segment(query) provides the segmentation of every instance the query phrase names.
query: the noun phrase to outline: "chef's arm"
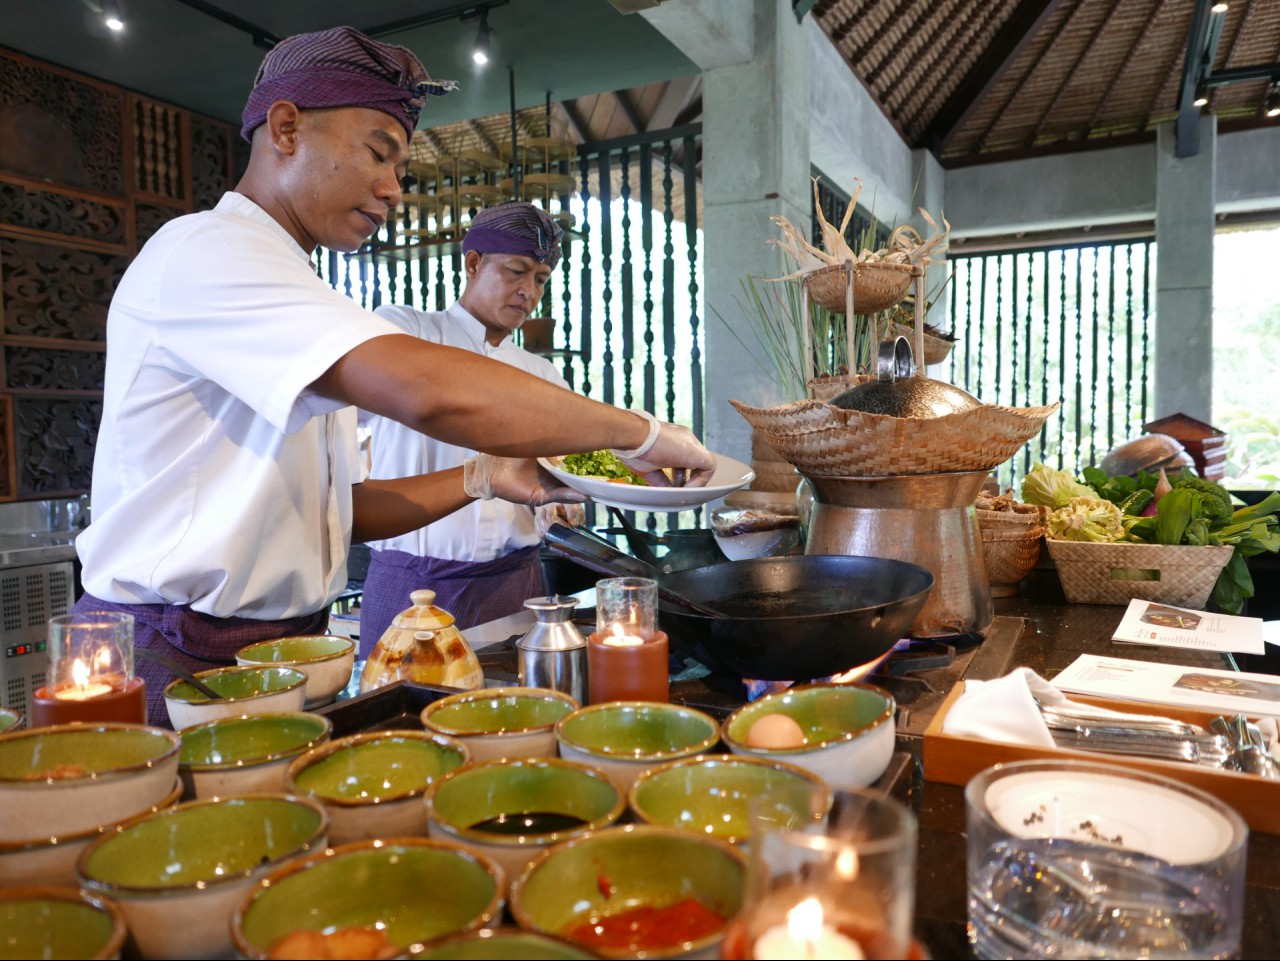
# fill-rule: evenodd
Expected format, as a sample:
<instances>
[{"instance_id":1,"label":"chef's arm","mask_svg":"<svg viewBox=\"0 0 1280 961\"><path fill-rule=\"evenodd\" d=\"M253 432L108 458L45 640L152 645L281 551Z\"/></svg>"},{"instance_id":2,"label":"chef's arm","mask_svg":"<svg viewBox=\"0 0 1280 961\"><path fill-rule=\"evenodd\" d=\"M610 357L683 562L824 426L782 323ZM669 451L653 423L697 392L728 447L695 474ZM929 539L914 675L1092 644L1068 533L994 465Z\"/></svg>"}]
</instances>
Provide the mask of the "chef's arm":
<instances>
[{"instance_id":1,"label":"chef's arm","mask_svg":"<svg viewBox=\"0 0 1280 961\"><path fill-rule=\"evenodd\" d=\"M581 502L586 496L561 485L532 459L500 457L480 453L466 459L462 467L416 476L392 479L372 479L353 486L353 542L394 537L422 527L455 511L476 499L500 498L512 503L533 507L562 502Z\"/></svg>"},{"instance_id":2,"label":"chef's arm","mask_svg":"<svg viewBox=\"0 0 1280 961\"><path fill-rule=\"evenodd\" d=\"M448 444L508 456L546 456L607 448L638 449L646 440L650 425L637 414L589 399L505 364L460 349L429 343L413 336L393 334L374 338L349 351L310 386L318 393L387 417Z\"/></svg>"}]
</instances>

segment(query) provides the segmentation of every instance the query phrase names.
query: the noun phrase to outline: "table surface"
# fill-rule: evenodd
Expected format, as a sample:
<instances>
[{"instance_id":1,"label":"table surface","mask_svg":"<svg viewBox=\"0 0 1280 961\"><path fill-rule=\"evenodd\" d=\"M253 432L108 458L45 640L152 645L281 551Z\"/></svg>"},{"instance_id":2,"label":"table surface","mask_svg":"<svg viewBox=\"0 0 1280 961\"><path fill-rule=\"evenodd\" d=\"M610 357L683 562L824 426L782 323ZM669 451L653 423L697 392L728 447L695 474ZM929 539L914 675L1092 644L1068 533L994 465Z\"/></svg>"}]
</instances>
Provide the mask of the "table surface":
<instances>
[{"instance_id":1,"label":"table surface","mask_svg":"<svg viewBox=\"0 0 1280 961\"><path fill-rule=\"evenodd\" d=\"M909 792L919 818L920 840L917 873L917 934L935 959L972 957L965 936L966 905L964 810L963 787L917 780ZM1026 666L1050 680L1082 654L1116 654L1110 638L1123 613L1124 607L1066 604L1053 571L1038 571L1023 584L1022 594L996 600L996 615L1022 619L1023 628L1009 653L1006 667ZM1280 958L1280 836L1251 832L1248 855L1242 958ZM1222 654L1126 646L1123 655L1131 659L1162 661L1216 668L1230 668L1229 658Z\"/></svg>"}]
</instances>

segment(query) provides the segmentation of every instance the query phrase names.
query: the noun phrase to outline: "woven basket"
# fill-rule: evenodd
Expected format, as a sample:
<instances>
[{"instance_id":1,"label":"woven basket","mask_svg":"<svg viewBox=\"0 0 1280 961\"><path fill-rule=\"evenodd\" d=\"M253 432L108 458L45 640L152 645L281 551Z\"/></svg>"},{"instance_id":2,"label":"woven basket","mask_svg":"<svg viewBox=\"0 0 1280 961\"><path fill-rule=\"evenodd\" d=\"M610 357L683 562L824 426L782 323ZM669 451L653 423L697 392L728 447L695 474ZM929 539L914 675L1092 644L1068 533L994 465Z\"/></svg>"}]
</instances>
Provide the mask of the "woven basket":
<instances>
[{"instance_id":1,"label":"woven basket","mask_svg":"<svg viewBox=\"0 0 1280 961\"><path fill-rule=\"evenodd\" d=\"M976 512L980 528L984 530L1002 530L1025 531L1036 526L1041 522L1042 510L1035 505L1019 504L1011 511L1000 511L977 508Z\"/></svg>"},{"instance_id":2,"label":"woven basket","mask_svg":"<svg viewBox=\"0 0 1280 961\"><path fill-rule=\"evenodd\" d=\"M931 334L927 330L923 333L924 351L924 360L926 365L934 365L943 362L951 352L955 341ZM901 336L905 337L914 344L914 327L894 322L888 325L890 336Z\"/></svg>"},{"instance_id":3,"label":"woven basket","mask_svg":"<svg viewBox=\"0 0 1280 961\"><path fill-rule=\"evenodd\" d=\"M1137 598L1178 606L1202 609L1207 602L1218 575L1229 561L1234 550L1232 546L1180 546L1122 543L1109 544L1048 539L1047 545L1058 571L1067 601L1074 603L1127 605L1130 599Z\"/></svg>"},{"instance_id":4,"label":"woven basket","mask_svg":"<svg viewBox=\"0 0 1280 961\"><path fill-rule=\"evenodd\" d=\"M1026 530L1008 530L980 529L984 556L988 571L992 597L1010 596L1018 592L1018 584L1032 572L1039 558L1043 532L1042 527L1034 526Z\"/></svg>"},{"instance_id":5,"label":"woven basket","mask_svg":"<svg viewBox=\"0 0 1280 961\"><path fill-rule=\"evenodd\" d=\"M900 303L910 287L915 270L911 264L876 262L854 264L854 313L867 314L880 312ZM837 264L805 273L804 279L810 295L814 301L833 313L845 315L847 309L846 264Z\"/></svg>"},{"instance_id":6,"label":"woven basket","mask_svg":"<svg viewBox=\"0 0 1280 961\"><path fill-rule=\"evenodd\" d=\"M753 427L762 433L773 448L803 474L818 476L887 476L904 474L992 470L1014 454L1041 430L1043 423L1059 406L1016 408L984 405L935 418L901 418L838 408L815 401L800 401L769 408L754 408L733 400L729 401Z\"/></svg>"},{"instance_id":7,"label":"woven basket","mask_svg":"<svg viewBox=\"0 0 1280 961\"><path fill-rule=\"evenodd\" d=\"M876 379L875 375L859 374L829 374L810 378L807 382L808 394L810 399L828 403L847 390L866 382Z\"/></svg>"}]
</instances>

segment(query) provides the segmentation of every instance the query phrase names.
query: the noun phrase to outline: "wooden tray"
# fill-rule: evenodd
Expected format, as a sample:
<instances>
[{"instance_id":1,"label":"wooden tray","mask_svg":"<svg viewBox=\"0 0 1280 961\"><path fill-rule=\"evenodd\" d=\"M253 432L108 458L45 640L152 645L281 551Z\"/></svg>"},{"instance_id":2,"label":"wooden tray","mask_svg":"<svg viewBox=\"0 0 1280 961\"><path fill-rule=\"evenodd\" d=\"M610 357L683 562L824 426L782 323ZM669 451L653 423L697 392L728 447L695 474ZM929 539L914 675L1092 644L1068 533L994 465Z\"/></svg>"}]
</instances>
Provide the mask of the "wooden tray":
<instances>
[{"instance_id":1,"label":"wooden tray","mask_svg":"<svg viewBox=\"0 0 1280 961\"><path fill-rule=\"evenodd\" d=\"M1206 791L1233 807L1254 831L1280 835L1280 781L1192 764L1122 755L1006 743L943 733L943 722L963 690L963 682L956 684L925 731L923 743L923 765L925 780L963 786L977 773L995 764L1026 760L1073 759L1139 769L1167 777ZM1156 715L1187 721L1207 728L1216 713L1190 710L1173 705L1121 701L1071 694L1073 700L1127 713Z\"/></svg>"}]
</instances>

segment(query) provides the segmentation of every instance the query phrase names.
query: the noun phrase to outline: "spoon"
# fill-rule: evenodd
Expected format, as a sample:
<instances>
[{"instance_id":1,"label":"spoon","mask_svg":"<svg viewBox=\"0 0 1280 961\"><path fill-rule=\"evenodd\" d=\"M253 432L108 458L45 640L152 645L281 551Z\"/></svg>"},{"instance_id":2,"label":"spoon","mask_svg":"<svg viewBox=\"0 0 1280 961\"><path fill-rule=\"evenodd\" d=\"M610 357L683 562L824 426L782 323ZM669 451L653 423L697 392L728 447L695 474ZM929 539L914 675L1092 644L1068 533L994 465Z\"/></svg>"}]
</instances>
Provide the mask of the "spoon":
<instances>
[{"instance_id":1,"label":"spoon","mask_svg":"<svg viewBox=\"0 0 1280 961\"><path fill-rule=\"evenodd\" d=\"M162 666L191 685L197 690L211 699L223 699L224 695L219 693L200 680L184 667L169 657L158 652L146 648L138 647L135 650L135 656L140 656Z\"/></svg>"}]
</instances>

